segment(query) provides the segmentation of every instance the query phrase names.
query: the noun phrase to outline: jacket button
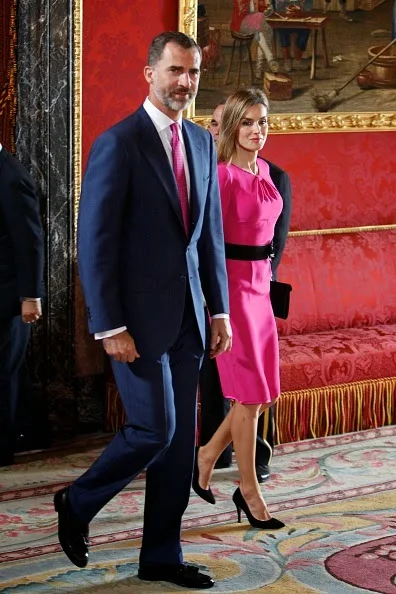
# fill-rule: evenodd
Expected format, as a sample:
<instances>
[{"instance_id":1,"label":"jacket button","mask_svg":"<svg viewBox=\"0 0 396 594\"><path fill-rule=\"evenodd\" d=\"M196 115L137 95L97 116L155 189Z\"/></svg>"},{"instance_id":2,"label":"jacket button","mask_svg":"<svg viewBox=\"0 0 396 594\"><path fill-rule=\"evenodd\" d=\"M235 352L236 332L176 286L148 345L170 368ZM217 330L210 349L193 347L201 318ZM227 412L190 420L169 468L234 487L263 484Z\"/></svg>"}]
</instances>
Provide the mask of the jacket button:
<instances>
[{"instance_id":1,"label":"jacket button","mask_svg":"<svg viewBox=\"0 0 396 594\"><path fill-rule=\"evenodd\" d=\"M184 275L180 275L180 279L183 283L186 279L186 276Z\"/></svg>"}]
</instances>

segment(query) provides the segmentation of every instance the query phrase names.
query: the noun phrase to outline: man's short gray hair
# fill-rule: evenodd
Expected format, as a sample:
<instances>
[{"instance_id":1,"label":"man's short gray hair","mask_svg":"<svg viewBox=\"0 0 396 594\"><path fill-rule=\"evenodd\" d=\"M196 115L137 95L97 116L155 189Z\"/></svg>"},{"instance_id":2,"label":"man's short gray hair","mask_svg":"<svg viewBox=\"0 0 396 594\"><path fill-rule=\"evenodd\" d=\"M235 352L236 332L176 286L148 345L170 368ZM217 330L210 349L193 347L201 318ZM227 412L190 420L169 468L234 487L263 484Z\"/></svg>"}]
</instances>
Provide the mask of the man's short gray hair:
<instances>
[{"instance_id":1,"label":"man's short gray hair","mask_svg":"<svg viewBox=\"0 0 396 594\"><path fill-rule=\"evenodd\" d=\"M190 37L180 32L170 31L168 32L164 32L156 36L151 43L148 54L148 66L155 66L161 58L166 45L169 43L173 43L185 49L196 49L201 57L202 53L200 46Z\"/></svg>"}]
</instances>

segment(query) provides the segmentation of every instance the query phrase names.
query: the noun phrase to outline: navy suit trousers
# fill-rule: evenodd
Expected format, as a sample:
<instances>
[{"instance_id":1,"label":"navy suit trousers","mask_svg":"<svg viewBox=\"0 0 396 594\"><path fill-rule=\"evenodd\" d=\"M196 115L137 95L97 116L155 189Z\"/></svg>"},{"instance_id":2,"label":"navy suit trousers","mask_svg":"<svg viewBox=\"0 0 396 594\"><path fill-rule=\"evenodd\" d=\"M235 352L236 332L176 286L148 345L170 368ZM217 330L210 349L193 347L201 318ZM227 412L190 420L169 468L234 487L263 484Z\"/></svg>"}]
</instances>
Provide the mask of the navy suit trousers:
<instances>
[{"instance_id":1,"label":"navy suit trousers","mask_svg":"<svg viewBox=\"0 0 396 594\"><path fill-rule=\"evenodd\" d=\"M126 414L126 424L116 435L96 462L70 487L70 500L73 510L82 521L90 522L97 512L143 470L147 468L143 539L140 563L158 563L177 564L183 562L180 541L181 519L188 503L191 487L196 431L196 407L198 378L203 352L202 343L190 294L186 299L184 316L178 337L168 352L149 357L141 357L130 365L112 361L114 375Z\"/></svg>"},{"instance_id":2,"label":"navy suit trousers","mask_svg":"<svg viewBox=\"0 0 396 594\"><path fill-rule=\"evenodd\" d=\"M0 431L0 452L4 455L8 452L13 452L14 448L17 428L16 427L16 418L20 395L24 361L30 333L30 325L23 322L21 316L16 316L8 319L0 319Z\"/></svg>"}]
</instances>

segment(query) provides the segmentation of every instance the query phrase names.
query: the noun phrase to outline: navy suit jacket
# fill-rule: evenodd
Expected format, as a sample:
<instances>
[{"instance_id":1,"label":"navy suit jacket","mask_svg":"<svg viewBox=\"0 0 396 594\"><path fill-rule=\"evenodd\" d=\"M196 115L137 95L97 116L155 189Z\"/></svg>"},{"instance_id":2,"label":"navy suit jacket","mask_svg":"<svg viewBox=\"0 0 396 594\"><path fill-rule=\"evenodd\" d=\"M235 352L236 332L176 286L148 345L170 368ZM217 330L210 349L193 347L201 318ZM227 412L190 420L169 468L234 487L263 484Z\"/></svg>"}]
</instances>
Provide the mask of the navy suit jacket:
<instances>
[{"instance_id":1,"label":"navy suit jacket","mask_svg":"<svg viewBox=\"0 0 396 594\"><path fill-rule=\"evenodd\" d=\"M276 274L282 255L285 246L290 225L292 198L292 193L289 175L282 169L268 160L266 160L269 166L269 173L274 184L280 194L283 201L283 206L282 211L276 223L274 233L274 252L275 256L271 262L272 272L274 279L276 279Z\"/></svg>"},{"instance_id":2,"label":"navy suit jacket","mask_svg":"<svg viewBox=\"0 0 396 594\"><path fill-rule=\"evenodd\" d=\"M43 233L39 210L39 202L33 180L22 164L3 147L0 153L0 318L8 318L21 314L20 297L42 297L44 293L43 277L44 261L44 250Z\"/></svg>"},{"instance_id":3,"label":"navy suit jacket","mask_svg":"<svg viewBox=\"0 0 396 594\"><path fill-rule=\"evenodd\" d=\"M90 333L94 333L126 326L134 339L139 353L151 355L165 352L172 346L180 330L188 285L190 286L197 321L204 346L205 328L203 292L211 314L229 313L228 294L220 200L219 196L216 157L213 141L209 132L184 119L182 127L190 174L190 198L191 232L188 238L184 229L178 192L173 172L159 136L151 120L142 106L137 111L102 134L95 142L91 150L82 187L78 227L78 255L79 271L86 300Z\"/></svg>"}]
</instances>

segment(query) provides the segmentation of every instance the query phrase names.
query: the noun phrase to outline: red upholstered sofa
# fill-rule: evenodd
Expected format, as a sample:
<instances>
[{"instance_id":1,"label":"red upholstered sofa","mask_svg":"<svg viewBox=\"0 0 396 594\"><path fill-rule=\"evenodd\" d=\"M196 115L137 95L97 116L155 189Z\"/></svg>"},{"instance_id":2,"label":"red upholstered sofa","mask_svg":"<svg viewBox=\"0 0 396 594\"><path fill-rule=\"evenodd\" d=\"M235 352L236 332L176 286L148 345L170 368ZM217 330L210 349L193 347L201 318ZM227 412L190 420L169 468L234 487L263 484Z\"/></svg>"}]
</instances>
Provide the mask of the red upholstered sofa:
<instances>
[{"instance_id":1,"label":"red upholstered sofa","mask_svg":"<svg viewBox=\"0 0 396 594\"><path fill-rule=\"evenodd\" d=\"M372 230L337 230L296 233L289 237L278 274L279 280L292 283L293 288L289 318L285 321L277 321L280 341L281 381L282 395L278 402L276 415L277 437L279 443L376 427L396 422L396 229L380 227Z\"/></svg>"}]
</instances>

